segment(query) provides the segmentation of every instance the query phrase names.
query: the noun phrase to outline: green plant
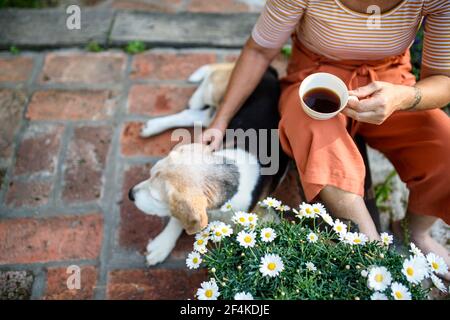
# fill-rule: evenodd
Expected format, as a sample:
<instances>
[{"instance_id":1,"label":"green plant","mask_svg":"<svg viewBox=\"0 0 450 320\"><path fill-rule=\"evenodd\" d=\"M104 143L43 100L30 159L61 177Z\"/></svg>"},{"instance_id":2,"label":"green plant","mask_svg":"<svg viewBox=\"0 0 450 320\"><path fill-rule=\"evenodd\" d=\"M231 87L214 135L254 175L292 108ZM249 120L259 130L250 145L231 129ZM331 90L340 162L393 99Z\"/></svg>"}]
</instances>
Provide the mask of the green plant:
<instances>
[{"instance_id":1,"label":"green plant","mask_svg":"<svg viewBox=\"0 0 450 320\"><path fill-rule=\"evenodd\" d=\"M124 51L130 54L135 54L140 53L146 50L146 48L145 44L141 41L130 41L124 49Z\"/></svg>"},{"instance_id":2,"label":"green plant","mask_svg":"<svg viewBox=\"0 0 450 320\"><path fill-rule=\"evenodd\" d=\"M281 53L287 58L290 58L292 54L292 46L290 45L286 45L281 49Z\"/></svg>"},{"instance_id":3,"label":"green plant","mask_svg":"<svg viewBox=\"0 0 450 320\"><path fill-rule=\"evenodd\" d=\"M390 199L393 189L392 181L393 179L397 174L395 170L393 170L386 178L384 182L375 186L374 189L375 193L376 205L381 208L383 205L383 203Z\"/></svg>"},{"instance_id":4,"label":"green plant","mask_svg":"<svg viewBox=\"0 0 450 320\"><path fill-rule=\"evenodd\" d=\"M282 214L280 223L271 222L257 223L257 215L240 212L234 212L233 226L220 222L211 222L205 230L197 235L194 250L188 257L186 264L191 268L197 268L201 265L207 267L211 281L203 282L197 292L197 297L203 299L231 299L241 297L259 299L348 299L401 298L426 299L429 290L419 284L427 275L430 268L422 255L415 255L407 259L389 247L393 237L382 233L383 242L369 242L362 233L346 231L348 227L338 220L333 221L321 204L310 205L303 203L298 211L293 209L299 221L284 219L283 215L289 208L277 204L277 200L267 198L264 210L268 210L275 214ZM420 263L420 267L415 266L417 273L422 273L421 279L413 279L406 276L407 268L413 262ZM403 296L395 296L397 284L403 289ZM269 200L276 204L268 206ZM254 222L248 223L251 216ZM378 283L384 286L377 287Z\"/></svg>"},{"instance_id":5,"label":"green plant","mask_svg":"<svg viewBox=\"0 0 450 320\"><path fill-rule=\"evenodd\" d=\"M16 55L20 54L20 50L19 48L15 46L11 46L9 49L10 53L14 55Z\"/></svg>"},{"instance_id":6,"label":"green plant","mask_svg":"<svg viewBox=\"0 0 450 320\"><path fill-rule=\"evenodd\" d=\"M100 52L104 50L104 48L102 48L100 44L99 44L95 41L91 41L87 44L86 49L87 51L92 52Z\"/></svg>"}]
</instances>

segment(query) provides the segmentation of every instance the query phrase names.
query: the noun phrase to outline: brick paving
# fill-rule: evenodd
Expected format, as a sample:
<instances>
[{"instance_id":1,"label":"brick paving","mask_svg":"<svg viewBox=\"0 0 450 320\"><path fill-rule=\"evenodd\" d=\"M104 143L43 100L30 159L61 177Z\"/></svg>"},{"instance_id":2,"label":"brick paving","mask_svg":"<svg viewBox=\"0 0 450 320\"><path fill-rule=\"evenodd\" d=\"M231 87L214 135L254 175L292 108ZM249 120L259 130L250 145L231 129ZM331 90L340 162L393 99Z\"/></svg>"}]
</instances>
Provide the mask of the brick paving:
<instances>
[{"instance_id":1,"label":"brick paving","mask_svg":"<svg viewBox=\"0 0 450 320\"><path fill-rule=\"evenodd\" d=\"M167 220L139 212L127 198L128 187L146 178L152 165L169 151L175 143L170 141L170 131L148 139L141 139L138 134L143 122L150 118L177 112L184 108L195 87L186 81L189 74L205 63L229 61L236 58L238 51L229 49L154 49L132 56L114 49L99 53L91 53L77 49L35 52L24 52L17 56L0 51L0 278L11 271L28 278L32 274L31 299L185 299L193 297L194 290L205 276L204 270L193 272L186 269L184 259L192 247L192 237L183 234L166 263L150 268L145 267L144 251L148 240L159 234ZM299 200L296 174L292 171L275 195L291 204L296 204ZM66 268L71 265L78 265L81 269L81 290L68 289ZM190 5L195 7L210 5L208 1L192 1ZM281 71L286 61L281 56L275 64ZM123 6L133 1L115 1ZM176 0L166 3L176 4Z\"/></svg>"}]
</instances>

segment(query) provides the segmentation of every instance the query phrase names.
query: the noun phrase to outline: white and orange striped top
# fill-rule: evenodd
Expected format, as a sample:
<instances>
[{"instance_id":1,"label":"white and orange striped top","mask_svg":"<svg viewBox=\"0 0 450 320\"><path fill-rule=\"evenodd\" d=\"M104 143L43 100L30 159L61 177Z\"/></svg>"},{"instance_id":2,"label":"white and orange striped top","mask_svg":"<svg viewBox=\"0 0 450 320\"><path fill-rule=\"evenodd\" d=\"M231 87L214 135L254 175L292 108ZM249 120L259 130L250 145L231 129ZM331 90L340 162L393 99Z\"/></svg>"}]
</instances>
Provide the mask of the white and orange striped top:
<instances>
[{"instance_id":1,"label":"white and orange striped top","mask_svg":"<svg viewBox=\"0 0 450 320\"><path fill-rule=\"evenodd\" d=\"M433 69L450 70L450 0L404 0L394 8L379 15L378 25L375 15L355 12L344 5L338 0L267 0L265 7L252 32L252 38L260 45L267 48L280 48L287 41L291 33L295 31L296 35L302 44L312 51L332 59L339 60L349 59L354 60L376 60L403 53L413 43L417 31L424 17L426 17L423 50L423 64Z\"/></svg>"}]
</instances>

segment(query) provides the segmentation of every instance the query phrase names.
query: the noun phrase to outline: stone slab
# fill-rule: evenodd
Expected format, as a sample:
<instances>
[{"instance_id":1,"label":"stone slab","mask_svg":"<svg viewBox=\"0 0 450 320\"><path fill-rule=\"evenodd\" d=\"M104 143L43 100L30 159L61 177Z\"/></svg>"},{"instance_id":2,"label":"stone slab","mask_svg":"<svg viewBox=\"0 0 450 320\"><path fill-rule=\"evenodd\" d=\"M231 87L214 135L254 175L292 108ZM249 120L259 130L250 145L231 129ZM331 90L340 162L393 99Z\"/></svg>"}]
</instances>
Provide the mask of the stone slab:
<instances>
[{"instance_id":1,"label":"stone slab","mask_svg":"<svg viewBox=\"0 0 450 320\"><path fill-rule=\"evenodd\" d=\"M0 10L0 49L7 49L13 45L22 48L57 48L75 46L83 46L91 41L95 41L103 46L107 43L108 34L114 17L114 10L82 9L81 14L81 30L70 30L67 28L66 21L69 16L64 10L58 9L44 9L40 10L26 9L7 9L5 10Z\"/></svg>"},{"instance_id":2,"label":"stone slab","mask_svg":"<svg viewBox=\"0 0 450 320\"><path fill-rule=\"evenodd\" d=\"M257 14L246 13L232 14L204 14L186 13L170 14L139 12L119 12L116 17L115 21L111 34L110 43L114 45L122 45L134 40L142 41L151 47L208 47L241 48L249 36L258 16Z\"/></svg>"}]
</instances>

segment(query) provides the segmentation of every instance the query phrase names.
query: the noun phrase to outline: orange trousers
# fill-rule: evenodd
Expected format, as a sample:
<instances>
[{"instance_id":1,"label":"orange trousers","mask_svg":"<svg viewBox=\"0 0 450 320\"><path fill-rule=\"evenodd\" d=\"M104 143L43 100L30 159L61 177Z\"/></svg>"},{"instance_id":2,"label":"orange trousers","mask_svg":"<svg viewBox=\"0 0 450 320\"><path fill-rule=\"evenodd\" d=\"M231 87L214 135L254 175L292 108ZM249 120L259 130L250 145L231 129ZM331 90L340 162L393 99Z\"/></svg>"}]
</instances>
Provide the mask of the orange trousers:
<instances>
[{"instance_id":1,"label":"orange trousers","mask_svg":"<svg viewBox=\"0 0 450 320\"><path fill-rule=\"evenodd\" d=\"M376 80L405 85L414 85L416 79L411 73L411 68L409 51L401 55L378 61L335 61L316 54L306 48L294 38L292 57L288 65L287 76L282 79L282 92L279 104L281 118L279 129L282 148L296 163L307 200L312 201L327 184L355 194L363 195L364 191L365 165L353 139L356 133L363 136L368 145L382 152L392 163L410 191L408 209L412 213L440 217L450 225L450 118L440 109L413 112L403 111L394 112L382 125L376 125L357 122L341 114L329 120L323 121L311 119L301 108L298 90L301 81L309 75L318 72L326 72L336 75L346 83L349 89L354 89Z\"/></svg>"}]
</instances>

